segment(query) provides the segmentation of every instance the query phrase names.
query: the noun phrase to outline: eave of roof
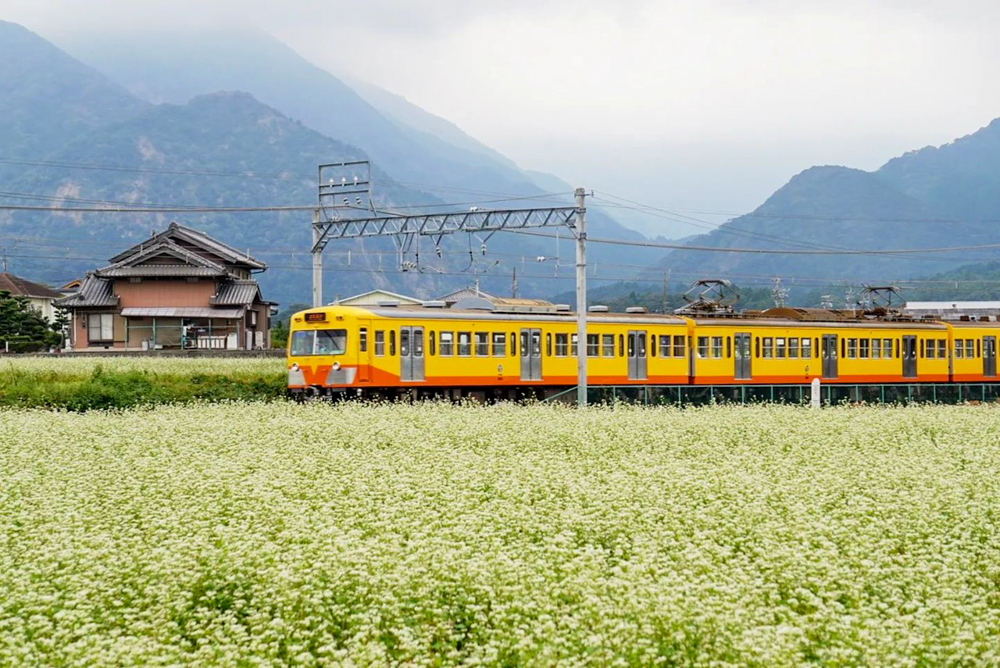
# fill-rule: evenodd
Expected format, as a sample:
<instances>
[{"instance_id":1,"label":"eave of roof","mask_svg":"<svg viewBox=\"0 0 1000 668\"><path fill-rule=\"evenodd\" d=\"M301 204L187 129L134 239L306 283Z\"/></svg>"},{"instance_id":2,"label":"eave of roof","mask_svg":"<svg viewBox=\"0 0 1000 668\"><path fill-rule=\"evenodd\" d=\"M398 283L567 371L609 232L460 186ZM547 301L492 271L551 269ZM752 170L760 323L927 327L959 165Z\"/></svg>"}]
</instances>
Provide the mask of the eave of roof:
<instances>
[{"instance_id":1,"label":"eave of roof","mask_svg":"<svg viewBox=\"0 0 1000 668\"><path fill-rule=\"evenodd\" d=\"M0 275L0 291L7 291L16 296L23 296L31 298L60 298L62 294L46 286L23 279L8 272L2 272Z\"/></svg>"}]
</instances>

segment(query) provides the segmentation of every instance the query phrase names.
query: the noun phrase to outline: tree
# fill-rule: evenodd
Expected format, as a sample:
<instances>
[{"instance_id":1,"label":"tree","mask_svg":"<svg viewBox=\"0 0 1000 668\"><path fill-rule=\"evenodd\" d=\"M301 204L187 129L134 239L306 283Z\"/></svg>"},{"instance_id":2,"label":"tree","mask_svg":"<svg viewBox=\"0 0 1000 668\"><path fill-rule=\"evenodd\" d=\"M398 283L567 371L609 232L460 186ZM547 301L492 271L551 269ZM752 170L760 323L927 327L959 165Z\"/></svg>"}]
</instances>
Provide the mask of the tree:
<instances>
[{"instance_id":1,"label":"tree","mask_svg":"<svg viewBox=\"0 0 1000 668\"><path fill-rule=\"evenodd\" d=\"M8 291L0 291L0 342L8 352L28 352L40 350L60 344L61 336L29 301L25 296L14 296Z\"/></svg>"}]
</instances>

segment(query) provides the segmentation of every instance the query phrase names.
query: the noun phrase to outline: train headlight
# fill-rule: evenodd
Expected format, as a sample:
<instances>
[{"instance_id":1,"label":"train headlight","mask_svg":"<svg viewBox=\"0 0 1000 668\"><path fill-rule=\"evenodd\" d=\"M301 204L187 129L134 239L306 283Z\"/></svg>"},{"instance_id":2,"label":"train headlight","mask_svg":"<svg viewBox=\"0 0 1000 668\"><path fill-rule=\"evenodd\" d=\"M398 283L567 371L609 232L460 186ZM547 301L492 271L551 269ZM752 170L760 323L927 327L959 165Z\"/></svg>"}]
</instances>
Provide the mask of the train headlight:
<instances>
[{"instance_id":1,"label":"train headlight","mask_svg":"<svg viewBox=\"0 0 1000 668\"><path fill-rule=\"evenodd\" d=\"M332 366L333 370L339 370L341 366L339 362L334 362Z\"/></svg>"},{"instance_id":2,"label":"train headlight","mask_svg":"<svg viewBox=\"0 0 1000 668\"><path fill-rule=\"evenodd\" d=\"M297 363L293 363L290 368L291 371L295 372L299 370L299 366Z\"/></svg>"}]
</instances>

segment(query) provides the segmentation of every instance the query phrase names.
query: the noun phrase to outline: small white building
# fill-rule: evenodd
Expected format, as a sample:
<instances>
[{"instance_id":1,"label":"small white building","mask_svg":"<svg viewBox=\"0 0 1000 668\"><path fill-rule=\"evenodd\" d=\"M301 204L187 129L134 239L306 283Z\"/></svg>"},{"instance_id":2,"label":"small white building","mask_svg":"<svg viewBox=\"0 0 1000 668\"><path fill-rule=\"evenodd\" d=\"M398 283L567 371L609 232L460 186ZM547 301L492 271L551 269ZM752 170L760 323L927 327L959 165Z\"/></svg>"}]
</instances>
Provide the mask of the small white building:
<instances>
[{"instance_id":1,"label":"small white building","mask_svg":"<svg viewBox=\"0 0 1000 668\"><path fill-rule=\"evenodd\" d=\"M947 320L958 320L965 316L972 319L991 318L996 319L1000 314L1000 301L914 301L906 303L903 309L904 314L914 317L922 317L927 316Z\"/></svg>"},{"instance_id":2,"label":"small white building","mask_svg":"<svg viewBox=\"0 0 1000 668\"><path fill-rule=\"evenodd\" d=\"M53 299L62 297L61 293L46 286L23 279L5 271L0 273L0 291L7 291L13 296L22 296L27 298L31 306L37 309L50 323L54 321L55 311L52 303Z\"/></svg>"},{"instance_id":3,"label":"small white building","mask_svg":"<svg viewBox=\"0 0 1000 668\"><path fill-rule=\"evenodd\" d=\"M394 301L404 305L420 305L424 301L415 297L403 295L385 290L378 289L341 299L336 300L333 304L345 306L377 306L379 302Z\"/></svg>"}]
</instances>

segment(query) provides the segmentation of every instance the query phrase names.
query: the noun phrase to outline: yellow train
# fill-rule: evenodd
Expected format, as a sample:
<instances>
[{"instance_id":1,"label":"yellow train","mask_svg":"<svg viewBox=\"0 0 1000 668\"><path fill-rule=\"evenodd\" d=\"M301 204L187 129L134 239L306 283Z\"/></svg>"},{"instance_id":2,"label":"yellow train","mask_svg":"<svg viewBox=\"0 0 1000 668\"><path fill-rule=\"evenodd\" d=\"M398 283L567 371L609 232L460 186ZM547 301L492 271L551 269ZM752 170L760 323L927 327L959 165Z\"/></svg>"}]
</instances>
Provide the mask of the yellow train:
<instances>
[{"instance_id":1,"label":"yellow train","mask_svg":"<svg viewBox=\"0 0 1000 668\"><path fill-rule=\"evenodd\" d=\"M692 385L717 386L808 384L815 378L834 384L996 383L996 343L1000 322L954 322L863 317L850 312L785 308L735 315L658 315L631 308L627 314L590 309L587 318L587 372L590 386ZM327 395L347 392L364 396L480 396L484 398L546 397L576 386L576 314L565 307L510 303L505 309L479 298L448 306L435 302L413 307L387 303L377 306L327 306L303 311L292 316L288 348L288 389L291 394Z\"/></svg>"}]
</instances>

